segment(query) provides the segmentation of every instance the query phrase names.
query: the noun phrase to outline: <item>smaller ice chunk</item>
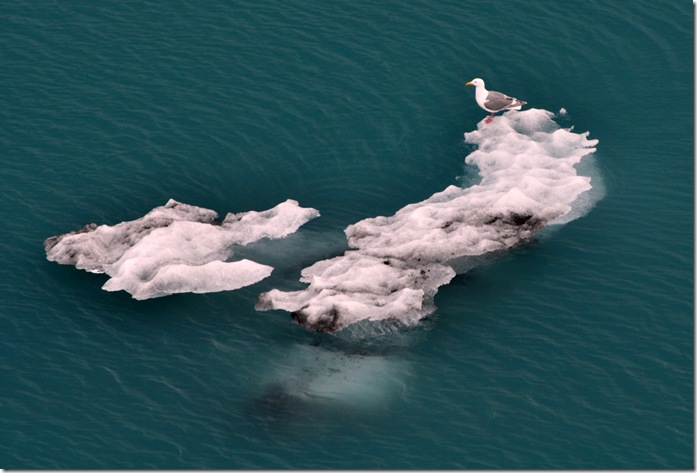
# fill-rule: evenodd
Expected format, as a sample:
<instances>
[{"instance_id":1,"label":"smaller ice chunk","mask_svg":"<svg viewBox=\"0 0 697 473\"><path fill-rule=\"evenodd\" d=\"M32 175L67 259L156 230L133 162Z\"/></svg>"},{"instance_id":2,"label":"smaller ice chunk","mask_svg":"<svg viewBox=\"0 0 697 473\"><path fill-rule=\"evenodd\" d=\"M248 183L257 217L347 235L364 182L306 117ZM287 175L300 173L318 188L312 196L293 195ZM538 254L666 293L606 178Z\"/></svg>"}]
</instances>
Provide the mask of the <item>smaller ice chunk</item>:
<instances>
[{"instance_id":1,"label":"smaller ice chunk","mask_svg":"<svg viewBox=\"0 0 697 473\"><path fill-rule=\"evenodd\" d=\"M282 238L294 232L305 223L320 215L316 209L300 207L296 201L288 200L271 209L260 212L252 211L229 215L218 225L216 211L180 203L170 199L165 206L155 208L140 219L120 223L114 226L90 224L77 231L49 238L44 242L48 260L72 265L90 272L105 273L111 277L102 288L109 291L125 290L138 299L145 299L183 292L203 293L237 289L254 283L269 276L274 268L247 260L227 262L235 245L245 245L265 238L274 239Z\"/></svg>"}]
</instances>

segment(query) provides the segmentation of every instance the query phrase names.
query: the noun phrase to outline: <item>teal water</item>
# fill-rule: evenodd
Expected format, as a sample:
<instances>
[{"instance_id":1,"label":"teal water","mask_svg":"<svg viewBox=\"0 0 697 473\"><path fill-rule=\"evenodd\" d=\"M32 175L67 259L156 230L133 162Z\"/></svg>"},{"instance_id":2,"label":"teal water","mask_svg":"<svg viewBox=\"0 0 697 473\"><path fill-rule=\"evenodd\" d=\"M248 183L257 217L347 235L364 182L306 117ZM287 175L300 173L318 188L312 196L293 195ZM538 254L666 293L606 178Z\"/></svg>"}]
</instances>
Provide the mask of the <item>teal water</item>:
<instances>
[{"instance_id":1,"label":"teal water","mask_svg":"<svg viewBox=\"0 0 697 473\"><path fill-rule=\"evenodd\" d=\"M0 326L3 388L0 395L0 466L7 468L571 468L694 469L693 168L693 6L686 2L354 2L294 2L7 2L0 7L2 209ZM316 334L294 324L285 311L255 312L256 296L273 288L298 289L301 268L346 251L345 226L366 218L387 214L472 178L464 159L473 149L462 140L485 115L464 83L475 77L540 109L569 111L566 124L599 140L595 160L606 186L605 197L584 217L457 277L436 294L436 313L411 329L372 324L343 335ZM100 290L107 278L46 261L43 240L93 222L110 225L140 217L171 198L221 213L268 209L290 197L322 214L285 240L260 244L247 251L276 268L270 278L236 291L177 295L144 301Z\"/></svg>"}]
</instances>

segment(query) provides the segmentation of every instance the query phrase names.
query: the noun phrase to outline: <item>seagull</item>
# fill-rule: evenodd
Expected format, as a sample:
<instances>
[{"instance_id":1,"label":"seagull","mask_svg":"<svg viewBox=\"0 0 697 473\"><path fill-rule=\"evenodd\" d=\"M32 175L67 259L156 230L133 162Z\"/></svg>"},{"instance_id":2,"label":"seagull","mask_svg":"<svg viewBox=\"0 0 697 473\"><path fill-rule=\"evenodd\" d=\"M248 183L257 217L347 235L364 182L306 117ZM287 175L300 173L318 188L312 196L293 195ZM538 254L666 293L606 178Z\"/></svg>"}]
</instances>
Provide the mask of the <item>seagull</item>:
<instances>
[{"instance_id":1,"label":"seagull","mask_svg":"<svg viewBox=\"0 0 697 473\"><path fill-rule=\"evenodd\" d=\"M471 81L466 83L467 86L474 85L476 89L475 97L478 104L481 108L491 113L484 123L490 123L493 119L495 113L505 110L518 110L527 103L499 92L493 91L488 91L485 87L484 81L480 78L476 78Z\"/></svg>"}]
</instances>

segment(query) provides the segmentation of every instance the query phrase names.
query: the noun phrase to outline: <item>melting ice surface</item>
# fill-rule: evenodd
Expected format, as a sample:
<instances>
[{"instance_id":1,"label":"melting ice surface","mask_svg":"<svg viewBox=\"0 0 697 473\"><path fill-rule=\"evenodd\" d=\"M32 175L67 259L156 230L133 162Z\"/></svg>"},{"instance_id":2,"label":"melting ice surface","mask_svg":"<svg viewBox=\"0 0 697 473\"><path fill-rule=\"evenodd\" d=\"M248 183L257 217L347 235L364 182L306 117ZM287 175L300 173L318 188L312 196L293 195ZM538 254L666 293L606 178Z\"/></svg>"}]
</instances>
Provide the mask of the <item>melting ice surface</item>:
<instances>
[{"instance_id":1,"label":"melting ice surface","mask_svg":"<svg viewBox=\"0 0 697 473\"><path fill-rule=\"evenodd\" d=\"M284 237L296 231L300 226L319 215L318 210L300 207L294 200L288 200L271 209L261 212L228 213L222 222L217 221L218 216L215 211L177 202L171 199L165 205L154 209L141 218L112 226L89 224L77 231L49 238L44 242L48 259L62 264L70 264L90 272L107 274L112 277L102 287L108 291L126 290L136 299L145 299L183 292L203 293L237 289L252 284L269 276L274 268L245 259L232 262L225 261L231 256L234 245L246 245L264 238L275 239Z\"/></svg>"},{"instance_id":2,"label":"melting ice surface","mask_svg":"<svg viewBox=\"0 0 697 473\"><path fill-rule=\"evenodd\" d=\"M416 322L434 311L433 299L439 287L449 282L456 274L472 267L483 255L494 254L528 241L548 225L565 223L586 214L600 197L591 195L591 176L579 175L576 167L584 157L595 151L596 140L588 139L588 134L561 128L553 120L554 114L545 110L532 109L521 112L510 111L488 123L480 122L477 130L465 134L465 140L479 148L466 157L466 164L478 166L481 182L466 188L451 186L423 201L407 205L392 216L369 218L347 227L345 231L351 248L341 256L318 262L302 270L301 281L310 284L305 290L286 292L275 289L259 295L257 310L281 309L289 311L296 322L316 331L335 332L359 321L395 319L407 324Z\"/></svg>"}]
</instances>

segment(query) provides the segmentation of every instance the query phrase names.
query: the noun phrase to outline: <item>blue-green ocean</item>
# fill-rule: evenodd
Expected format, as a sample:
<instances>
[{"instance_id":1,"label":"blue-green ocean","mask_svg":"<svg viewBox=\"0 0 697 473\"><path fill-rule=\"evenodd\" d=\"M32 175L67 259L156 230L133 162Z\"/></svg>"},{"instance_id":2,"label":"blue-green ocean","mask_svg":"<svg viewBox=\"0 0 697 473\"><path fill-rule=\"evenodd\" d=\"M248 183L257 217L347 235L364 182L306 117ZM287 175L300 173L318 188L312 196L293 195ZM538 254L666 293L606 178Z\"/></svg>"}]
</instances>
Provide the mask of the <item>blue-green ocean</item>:
<instances>
[{"instance_id":1,"label":"blue-green ocean","mask_svg":"<svg viewBox=\"0 0 697 473\"><path fill-rule=\"evenodd\" d=\"M694 469L694 314L693 5L686 1L592 1L316 0L70 1L4 2L0 6L0 192L2 265L0 271L0 468L326 469ZM299 290L301 269L347 251L345 227L370 217L389 216L450 186L471 186L478 171L464 160L476 148L462 138L485 118L466 82L481 76L488 86L529 102L525 107L555 112L560 125L598 140L593 158L604 195L586 215L457 275L435 295L436 312L414 325L362 324L360 332L316 333L293 322L287 311L256 311L258 294L272 289ZM248 248L249 258L274 267L272 276L238 290L134 300L128 293L101 290L108 277L48 261L43 240L93 223L111 225L137 219L171 199L225 213L266 210L290 198L322 214L287 237Z\"/></svg>"}]
</instances>

